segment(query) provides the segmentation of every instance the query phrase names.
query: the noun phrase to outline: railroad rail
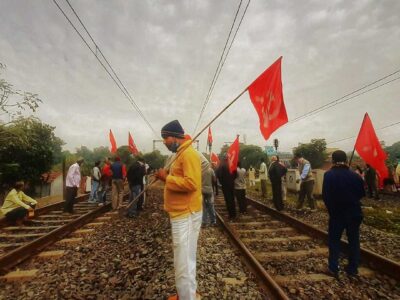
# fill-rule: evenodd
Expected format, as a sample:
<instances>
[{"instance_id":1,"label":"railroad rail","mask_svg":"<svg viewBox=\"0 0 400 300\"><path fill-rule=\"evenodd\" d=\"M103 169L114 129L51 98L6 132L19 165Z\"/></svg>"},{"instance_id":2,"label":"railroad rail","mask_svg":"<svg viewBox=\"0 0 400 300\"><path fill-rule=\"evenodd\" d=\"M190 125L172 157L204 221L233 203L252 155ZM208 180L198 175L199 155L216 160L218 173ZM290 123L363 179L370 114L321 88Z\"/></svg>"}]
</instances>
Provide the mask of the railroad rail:
<instances>
[{"instance_id":1,"label":"railroad rail","mask_svg":"<svg viewBox=\"0 0 400 300\"><path fill-rule=\"evenodd\" d=\"M19 227L2 225L0 232L0 249L3 253L0 252L0 273L5 273L18 264L41 251L45 248L75 231L95 218L111 209L111 202L100 207L95 204L84 202L88 198L87 194L77 197L73 215L63 215L62 210L58 210L62 207L64 201L53 204L36 210L35 218L27 222L27 226Z\"/></svg>"},{"instance_id":2,"label":"railroad rail","mask_svg":"<svg viewBox=\"0 0 400 300\"><path fill-rule=\"evenodd\" d=\"M289 283L308 281L330 281L335 279L326 272L326 258L328 254L327 242L328 238L327 232L314 227L284 213L275 210L258 201L246 198L249 206L248 215L242 216L236 220L227 222L224 204L222 197L217 197L215 205L219 222L240 251L247 264L260 281L264 289L275 299L290 299L284 287ZM395 280L397 285L400 280L400 264L366 249L361 248L361 255L362 265L359 270L361 276L374 277L375 272L383 273ZM347 251L348 243L342 239L342 250ZM317 262L318 268L311 264L304 264L307 260ZM283 272L278 268L283 267ZM324 266L322 270L320 266Z\"/></svg>"}]
</instances>

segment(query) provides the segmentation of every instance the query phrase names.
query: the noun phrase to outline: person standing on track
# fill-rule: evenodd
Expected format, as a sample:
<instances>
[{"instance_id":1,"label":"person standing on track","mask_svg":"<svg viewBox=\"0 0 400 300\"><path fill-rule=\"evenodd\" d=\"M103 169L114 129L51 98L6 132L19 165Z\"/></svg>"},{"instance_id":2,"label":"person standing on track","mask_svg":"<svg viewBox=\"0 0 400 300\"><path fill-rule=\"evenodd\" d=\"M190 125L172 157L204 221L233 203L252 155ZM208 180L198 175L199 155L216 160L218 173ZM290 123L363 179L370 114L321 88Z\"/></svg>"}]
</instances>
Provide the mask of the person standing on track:
<instances>
[{"instance_id":1,"label":"person standing on track","mask_svg":"<svg viewBox=\"0 0 400 300\"><path fill-rule=\"evenodd\" d=\"M89 198L89 202L94 203L99 202L98 195L98 191L100 183L101 174L99 166L100 165L100 161L96 161L94 166L91 172L91 183L92 181L91 192Z\"/></svg>"},{"instance_id":2,"label":"person standing on track","mask_svg":"<svg viewBox=\"0 0 400 300\"><path fill-rule=\"evenodd\" d=\"M129 185L130 193L129 202L131 203L127 214L127 217L132 218L139 214L139 201L142 199L135 199L141 193L143 184L143 178L145 175L145 166L144 161L142 157L138 157L136 162L131 165L128 171L127 177ZM132 203L131 202L135 200L135 203Z\"/></svg>"},{"instance_id":3,"label":"person standing on track","mask_svg":"<svg viewBox=\"0 0 400 300\"><path fill-rule=\"evenodd\" d=\"M214 204L213 182L216 181L215 174L208 161L200 151L198 151L200 158L201 162L202 174L202 186L203 208L202 227L205 227L209 225L214 226L216 225L216 216Z\"/></svg>"},{"instance_id":4,"label":"person standing on track","mask_svg":"<svg viewBox=\"0 0 400 300\"><path fill-rule=\"evenodd\" d=\"M99 192L98 190L99 206L100 206L104 205L107 199L107 192L109 192L110 188L112 175L110 159L109 158L105 158L104 165L101 170L100 185Z\"/></svg>"},{"instance_id":5,"label":"person standing on track","mask_svg":"<svg viewBox=\"0 0 400 300\"><path fill-rule=\"evenodd\" d=\"M161 133L162 138L165 145L171 152L176 153L175 159L171 165L168 173L166 169L160 169L155 173L156 178L165 182L164 193L164 209L169 213L171 225L174 257L175 283L178 294L168 298L175 299L192 300L197 298L196 263L197 247L197 243L202 221L202 202L201 163L199 155L196 150L192 147L192 140L184 135L184 131L179 121L175 120L168 123L162 128Z\"/></svg>"},{"instance_id":6,"label":"person standing on track","mask_svg":"<svg viewBox=\"0 0 400 300\"><path fill-rule=\"evenodd\" d=\"M261 158L261 162L259 172L260 186L261 184L262 197L265 198L267 197L267 167L264 158Z\"/></svg>"},{"instance_id":7,"label":"person standing on track","mask_svg":"<svg viewBox=\"0 0 400 300\"><path fill-rule=\"evenodd\" d=\"M375 169L373 168L368 164L366 164L366 169L364 174L366 174L364 176L368 191L368 194L369 198L375 197L373 198L376 200L380 200L378 191L377 186L377 181L376 183L377 177L377 175Z\"/></svg>"},{"instance_id":8,"label":"person standing on track","mask_svg":"<svg viewBox=\"0 0 400 300\"><path fill-rule=\"evenodd\" d=\"M245 169L241 167L241 165L240 161L238 161L237 166L237 175L234 181L235 195L236 199L238 203L240 213L243 214L247 213L247 209L246 190L246 171Z\"/></svg>"},{"instance_id":9,"label":"person standing on track","mask_svg":"<svg viewBox=\"0 0 400 300\"><path fill-rule=\"evenodd\" d=\"M284 210L284 206L282 196L282 177L286 172L286 168L282 165L280 163L277 156L272 156L271 159L271 164L269 168L268 173L271 182L272 190L272 197L273 203L275 207L278 211Z\"/></svg>"},{"instance_id":10,"label":"person standing on track","mask_svg":"<svg viewBox=\"0 0 400 300\"><path fill-rule=\"evenodd\" d=\"M80 167L84 161L84 159L83 158L79 158L76 163L72 164L69 168L68 171L66 178L66 196L64 209L64 213L69 214L73 214L73 207L78 191L79 185L80 187L81 176Z\"/></svg>"},{"instance_id":11,"label":"person standing on track","mask_svg":"<svg viewBox=\"0 0 400 300\"><path fill-rule=\"evenodd\" d=\"M347 162L347 157L344 151L338 150L332 153L332 168L324 174L322 193L323 199L329 214L329 226L328 230L329 240L329 252L328 267L330 273L337 277L339 270L338 262L339 258L341 238L343 231L346 230L349 246L349 253L348 264L345 270L349 276L357 275L360 253L359 228L363 218L360 201L365 195L363 180L359 175L349 169Z\"/></svg>"},{"instance_id":12,"label":"person standing on track","mask_svg":"<svg viewBox=\"0 0 400 300\"><path fill-rule=\"evenodd\" d=\"M37 203L37 201L26 195L23 191L24 185L24 181L17 181L14 185L14 187L7 195L1 208L2 213L4 214L7 221L11 224L19 226L22 226L24 221L27 219L29 211L33 211L33 210Z\"/></svg>"},{"instance_id":13,"label":"person standing on track","mask_svg":"<svg viewBox=\"0 0 400 300\"><path fill-rule=\"evenodd\" d=\"M252 186L255 186L255 170L251 165L248 171L248 174L250 188Z\"/></svg>"},{"instance_id":14,"label":"person standing on track","mask_svg":"<svg viewBox=\"0 0 400 300\"><path fill-rule=\"evenodd\" d=\"M122 164L119 156L116 156L114 162L111 166L112 178L112 206L113 210L119 209L122 206L124 189L124 181L126 177L126 168L124 164Z\"/></svg>"},{"instance_id":15,"label":"person standing on track","mask_svg":"<svg viewBox=\"0 0 400 300\"><path fill-rule=\"evenodd\" d=\"M236 176L236 171L231 175L228 165L227 156L225 156L223 160L220 162L220 166L217 170L216 175L222 187L222 190L225 202L229 217L232 222L236 217L236 209L234 195L234 183Z\"/></svg>"},{"instance_id":16,"label":"person standing on track","mask_svg":"<svg viewBox=\"0 0 400 300\"><path fill-rule=\"evenodd\" d=\"M300 175L300 189L298 197L298 202L297 209L302 209L304 202L306 196L307 196L308 204L311 210L315 210L315 201L313 196L314 180L313 176L310 162L302 157L299 153L294 156L294 160L298 163L298 167Z\"/></svg>"}]
</instances>

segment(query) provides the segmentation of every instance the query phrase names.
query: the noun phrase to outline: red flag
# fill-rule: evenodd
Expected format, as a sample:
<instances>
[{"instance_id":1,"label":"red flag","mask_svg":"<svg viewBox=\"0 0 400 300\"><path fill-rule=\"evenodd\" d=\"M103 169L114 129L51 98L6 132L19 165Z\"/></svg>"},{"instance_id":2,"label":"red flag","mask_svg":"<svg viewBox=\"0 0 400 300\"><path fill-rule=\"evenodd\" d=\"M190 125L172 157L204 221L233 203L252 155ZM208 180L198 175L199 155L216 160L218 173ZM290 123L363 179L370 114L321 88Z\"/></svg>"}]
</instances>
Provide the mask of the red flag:
<instances>
[{"instance_id":1,"label":"red flag","mask_svg":"<svg viewBox=\"0 0 400 300\"><path fill-rule=\"evenodd\" d=\"M128 140L128 145L130 152L134 155L140 154L139 153L139 152L136 146L130 133L129 131Z\"/></svg>"},{"instance_id":2,"label":"red flag","mask_svg":"<svg viewBox=\"0 0 400 300\"><path fill-rule=\"evenodd\" d=\"M237 170L237 165L239 157L239 138L238 136L229 148L227 152L228 165L230 173L232 173Z\"/></svg>"},{"instance_id":3,"label":"red flag","mask_svg":"<svg viewBox=\"0 0 400 300\"><path fill-rule=\"evenodd\" d=\"M111 145L111 153L116 153L117 151L117 147L115 139L113 134L110 128L109 137Z\"/></svg>"},{"instance_id":4,"label":"red flag","mask_svg":"<svg viewBox=\"0 0 400 300\"><path fill-rule=\"evenodd\" d=\"M210 156L211 163L217 165L219 165L220 161L218 157L215 153L212 152Z\"/></svg>"},{"instance_id":5,"label":"red flag","mask_svg":"<svg viewBox=\"0 0 400 300\"><path fill-rule=\"evenodd\" d=\"M211 147L213 142L212 133L211 134L211 129L209 126L208 132L207 143L209 147Z\"/></svg>"},{"instance_id":6,"label":"red flag","mask_svg":"<svg viewBox=\"0 0 400 300\"><path fill-rule=\"evenodd\" d=\"M281 126L288 122L288 119L284 103L281 78L281 64L282 56L277 60L255 80L248 88L250 98L258 114L260 123L260 130L266 141L273 132Z\"/></svg>"},{"instance_id":7,"label":"red flag","mask_svg":"<svg viewBox=\"0 0 400 300\"><path fill-rule=\"evenodd\" d=\"M387 159L387 155L381 146L377 137L372 123L367 112L364 117L363 122L358 135L355 146L356 151L365 162L375 169L379 177L380 185L384 184L382 180L388 177L388 170L385 164L385 160Z\"/></svg>"}]
</instances>

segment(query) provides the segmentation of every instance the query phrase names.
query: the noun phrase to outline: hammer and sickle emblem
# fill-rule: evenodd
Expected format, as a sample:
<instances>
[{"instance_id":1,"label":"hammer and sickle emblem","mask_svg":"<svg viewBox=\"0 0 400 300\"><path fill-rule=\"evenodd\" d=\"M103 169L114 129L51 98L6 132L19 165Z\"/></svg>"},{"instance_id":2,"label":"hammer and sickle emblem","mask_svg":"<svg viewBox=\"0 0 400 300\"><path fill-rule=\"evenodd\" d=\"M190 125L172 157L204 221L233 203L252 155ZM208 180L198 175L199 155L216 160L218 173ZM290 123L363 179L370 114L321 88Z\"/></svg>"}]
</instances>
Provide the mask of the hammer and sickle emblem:
<instances>
[{"instance_id":1,"label":"hammer and sickle emblem","mask_svg":"<svg viewBox=\"0 0 400 300\"><path fill-rule=\"evenodd\" d=\"M266 104L264 96L256 96L254 100L260 104L261 104L261 110L263 121L263 126L264 128L268 128L269 124L269 120L270 121L276 118L279 114L281 106L281 101L279 101L277 105L273 108L272 109L272 105L275 101L276 100L274 94L270 91L269 90L267 94L268 100Z\"/></svg>"}]
</instances>

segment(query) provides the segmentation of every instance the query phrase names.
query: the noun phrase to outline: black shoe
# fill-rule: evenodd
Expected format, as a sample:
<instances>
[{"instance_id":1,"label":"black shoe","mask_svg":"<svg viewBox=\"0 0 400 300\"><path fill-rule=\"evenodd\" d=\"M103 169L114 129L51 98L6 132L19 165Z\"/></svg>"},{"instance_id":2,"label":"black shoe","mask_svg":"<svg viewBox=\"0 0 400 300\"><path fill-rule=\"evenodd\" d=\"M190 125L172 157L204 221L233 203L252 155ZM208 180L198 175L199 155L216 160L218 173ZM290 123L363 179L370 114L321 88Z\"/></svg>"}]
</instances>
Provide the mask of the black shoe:
<instances>
[{"instance_id":1,"label":"black shoe","mask_svg":"<svg viewBox=\"0 0 400 300\"><path fill-rule=\"evenodd\" d=\"M354 270L350 270L347 268L345 268L345 271L348 276L352 277L356 277L358 276L358 272L357 268L354 272Z\"/></svg>"},{"instance_id":2,"label":"black shoe","mask_svg":"<svg viewBox=\"0 0 400 300\"><path fill-rule=\"evenodd\" d=\"M329 267L326 272L326 274L335 278L338 280L339 280L339 271L332 271Z\"/></svg>"}]
</instances>

